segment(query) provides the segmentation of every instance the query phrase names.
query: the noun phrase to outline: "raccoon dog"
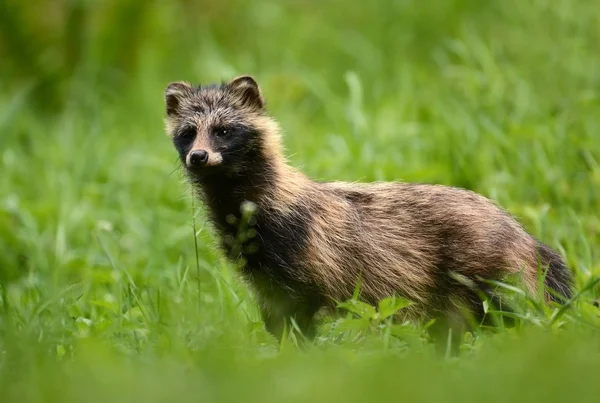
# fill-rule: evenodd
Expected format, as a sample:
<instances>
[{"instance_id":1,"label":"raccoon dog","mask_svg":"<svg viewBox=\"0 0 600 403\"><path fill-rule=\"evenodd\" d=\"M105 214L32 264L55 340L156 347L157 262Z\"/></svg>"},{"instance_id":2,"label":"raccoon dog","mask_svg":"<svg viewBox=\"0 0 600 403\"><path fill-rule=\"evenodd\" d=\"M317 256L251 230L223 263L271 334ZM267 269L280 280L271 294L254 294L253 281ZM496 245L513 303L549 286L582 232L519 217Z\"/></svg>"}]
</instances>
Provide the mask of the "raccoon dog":
<instances>
[{"instance_id":1,"label":"raccoon dog","mask_svg":"<svg viewBox=\"0 0 600 403\"><path fill-rule=\"evenodd\" d=\"M371 183L316 182L290 166L284 157L278 124L268 115L258 83L251 76L241 76L220 85L195 86L182 82L171 83L165 90L166 130L171 137L187 176L203 202L223 249L232 259L242 262L241 274L255 292L267 330L280 339L288 320L292 318L306 337L313 337L315 332L315 312L351 297L360 280L360 299L372 304L385 297L400 296L413 301L413 305L402 311L404 319L437 318L443 321L467 310L477 317L482 315L481 300L477 291L489 292L483 280L500 280L509 275L518 275L528 293L537 295L540 269L545 274L546 301L571 297L571 272L557 253L531 236L506 212L486 198L470 191L447 186L393 182ZM247 223L243 236L239 232L245 206L255 206L255 214Z\"/></svg>"}]
</instances>

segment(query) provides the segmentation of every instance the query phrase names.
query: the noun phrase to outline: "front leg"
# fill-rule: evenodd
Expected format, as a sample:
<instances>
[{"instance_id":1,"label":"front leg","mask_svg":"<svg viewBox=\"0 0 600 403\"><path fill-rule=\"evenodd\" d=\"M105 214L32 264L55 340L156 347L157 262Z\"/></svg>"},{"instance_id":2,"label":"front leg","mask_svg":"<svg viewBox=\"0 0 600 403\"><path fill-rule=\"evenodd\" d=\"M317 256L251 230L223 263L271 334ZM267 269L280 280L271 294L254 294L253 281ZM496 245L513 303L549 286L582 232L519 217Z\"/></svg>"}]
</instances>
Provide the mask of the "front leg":
<instances>
[{"instance_id":1,"label":"front leg","mask_svg":"<svg viewBox=\"0 0 600 403\"><path fill-rule=\"evenodd\" d=\"M278 343L281 343L285 329L289 332L293 325L291 320L293 320L304 338L308 341L312 341L316 335L316 328L314 318L317 309L307 304L294 304L291 306L279 306L275 307L269 306L263 306L261 309L261 314L265 323L265 329L277 339Z\"/></svg>"},{"instance_id":2,"label":"front leg","mask_svg":"<svg viewBox=\"0 0 600 403\"><path fill-rule=\"evenodd\" d=\"M285 316L278 312L274 312L268 307L261 307L261 315L264 322L266 331L276 338L279 345L282 339L285 327Z\"/></svg>"}]
</instances>

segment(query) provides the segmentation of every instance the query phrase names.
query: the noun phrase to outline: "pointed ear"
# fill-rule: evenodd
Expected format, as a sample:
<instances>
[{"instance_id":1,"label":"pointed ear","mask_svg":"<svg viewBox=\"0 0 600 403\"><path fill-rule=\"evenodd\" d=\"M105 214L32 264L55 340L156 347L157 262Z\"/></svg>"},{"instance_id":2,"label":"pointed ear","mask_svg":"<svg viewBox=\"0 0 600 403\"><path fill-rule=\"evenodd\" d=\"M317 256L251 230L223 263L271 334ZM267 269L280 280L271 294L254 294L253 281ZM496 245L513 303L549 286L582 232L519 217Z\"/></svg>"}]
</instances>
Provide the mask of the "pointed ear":
<instances>
[{"instance_id":1,"label":"pointed ear","mask_svg":"<svg viewBox=\"0 0 600 403\"><path fill-rule=\"evenodd\" d=\"M182 82L173 82L166 87L165 94L165 100L166 112L168 116L178 115L179 109L182 99L192 91L191 87L188 83Z\"/></svg>"},{"instance_id":2,"label":"pointed ear","mask_svg":"<svg viewBox=\"0 0 600 403\"><path fill-rule=\"evenodd\" d=\"M240 99L245 106L255 109L263 109L264 105L264 101L262 97L261 92L257 83L254 78L248 75L243 75L233 79L228 83L228 87L232 93Z\"/></svg>"}]
</instances>

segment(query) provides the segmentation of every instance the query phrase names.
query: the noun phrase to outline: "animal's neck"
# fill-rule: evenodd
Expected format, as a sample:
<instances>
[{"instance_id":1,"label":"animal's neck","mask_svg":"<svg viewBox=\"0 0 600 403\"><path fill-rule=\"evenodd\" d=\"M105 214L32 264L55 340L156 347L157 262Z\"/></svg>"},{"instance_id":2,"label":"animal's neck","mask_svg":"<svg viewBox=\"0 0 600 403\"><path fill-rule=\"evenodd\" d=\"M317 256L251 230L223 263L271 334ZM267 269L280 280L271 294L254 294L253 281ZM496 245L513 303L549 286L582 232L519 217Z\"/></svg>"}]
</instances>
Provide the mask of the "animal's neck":
<instances>
[{"instance_id":1,"label":"animal's neck","mask_svg":"<svg viewBox=\"0 0 600 403\"><path fill-rule=\"evenodd\" d=\"M309 181L303 174L295 170L283 161L276 160L265 162L260 166L253 167L252 171L235 177L229 177L222 175L218 175L206 177L196 182L200 195L207 206L213 222L223 235L236 230L232 223L240 222L241 214L241 207L244 202L251 202L255 204L259 213L267 211L280 211L292 208L297 197L301 194L301 189Z\"/></svg>"}]
</instances>

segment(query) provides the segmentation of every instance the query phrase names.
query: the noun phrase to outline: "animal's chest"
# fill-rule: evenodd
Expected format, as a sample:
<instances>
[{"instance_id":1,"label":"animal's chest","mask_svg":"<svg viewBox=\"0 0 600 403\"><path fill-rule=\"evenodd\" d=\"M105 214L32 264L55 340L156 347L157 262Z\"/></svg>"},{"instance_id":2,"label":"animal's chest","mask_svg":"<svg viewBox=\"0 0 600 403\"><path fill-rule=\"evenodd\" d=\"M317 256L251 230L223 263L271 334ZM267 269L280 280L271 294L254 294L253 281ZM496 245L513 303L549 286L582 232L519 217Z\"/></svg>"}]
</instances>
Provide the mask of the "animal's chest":
<instances>
[{"instance_id":1,"label":"animal's chest","mask_svg":"<svg viewBox=\"0 0 600 403\"><path fill-rule=\"evenodd\" d=\"M242 272L247 276L265 275L273 281L287 283L300 277L306 250L310 248L309 239L309 222L306 215L294 210L284 213L267 209L258 211L250 220L238 214L234 219L230 217L220 223L221 244L230 259L243 262Z\"/></svg>"}]
</instances>

